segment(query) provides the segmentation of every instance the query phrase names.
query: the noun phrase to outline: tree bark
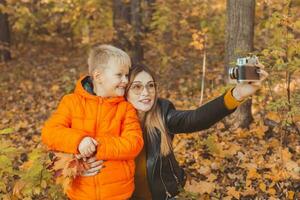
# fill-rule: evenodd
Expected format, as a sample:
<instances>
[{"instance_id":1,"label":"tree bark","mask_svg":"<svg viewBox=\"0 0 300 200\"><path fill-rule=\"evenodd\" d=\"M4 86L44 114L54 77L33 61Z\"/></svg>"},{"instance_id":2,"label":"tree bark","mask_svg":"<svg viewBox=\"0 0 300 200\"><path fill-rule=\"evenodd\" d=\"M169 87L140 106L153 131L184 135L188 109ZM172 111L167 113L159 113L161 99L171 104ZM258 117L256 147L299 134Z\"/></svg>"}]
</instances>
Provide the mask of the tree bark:
<instances>
[{"instance_id":1,"label":"tree bark","mask_svg":"<svg viewBox=\"0 0 300 200\"><path fill-rule=\"evenodd\" d=\"M127 38L126 33L128 24L130 24L130 4L122 1L123 0L113 0L113 24L117 34L117 36L114 41L114 44L120 48L125 49L123 50L128 50L130 47L131 46L129 38Z\"/></svg>"},{"instance_id":2,"label":"tree bark","mask_svg":"<svg viewBox=\"0 0 300 200\"><path fill-rule=\"evenodd\" d=\"M125 50L130 52L132 60L134 63L143 61L143 59L142 35L143 35L142 23L141 0L132 0L129 2L125 2L121 0L113 0L113 21L114 27L117 33L117 37L114 42L115 45ZM133 33L133 39L130 39L129 33Z\"/></svg>"},{"instance_id":3,"label":"tree bark","mask_svg":"<svg viewBox=\"0 0 300 200\"><path fill-rule=\"evenodd\" d=\"M10 46L10 35L8 18L7 14L4 13L0 13L0 28L1 26L0 33L0 60L1 60L5 62L11 59L11 56L9 48ZM5 7L6 3L5 0L0 0L0 5L4 5Z\"/></svg>"},{"instance_id":4,"label":"tree bark","mask_svg":"<svg viewBox=\"0 0 300 200\"><path fill-rule=\"evenodd\" d=\"M141 1L139 0L131 0L131 24L133 29L134 35L134 40L132 46L133 53L132 54L132 59L133 63L138 63L142 61L143 59L143 50L141 42L142 32L142 21L141 6L140 8Z\"/></svg>"},{"instance_id":5,"label":"tree bark","mask_svg":"<svg viewBox=\"0 0 300 200\"><path fill-rule=\"evenodd\" d=\"M226 33L225 72L226 79L228 80L228 66L234 66L237 58L246 56L249 53L253 51L254 24L255 14L255 0L227 0L227 28ZM234 116L235 120L239 127L248 128L253 119L251 111L252 102L250 98L240 106Z\"/></svg>"}]
</instances>

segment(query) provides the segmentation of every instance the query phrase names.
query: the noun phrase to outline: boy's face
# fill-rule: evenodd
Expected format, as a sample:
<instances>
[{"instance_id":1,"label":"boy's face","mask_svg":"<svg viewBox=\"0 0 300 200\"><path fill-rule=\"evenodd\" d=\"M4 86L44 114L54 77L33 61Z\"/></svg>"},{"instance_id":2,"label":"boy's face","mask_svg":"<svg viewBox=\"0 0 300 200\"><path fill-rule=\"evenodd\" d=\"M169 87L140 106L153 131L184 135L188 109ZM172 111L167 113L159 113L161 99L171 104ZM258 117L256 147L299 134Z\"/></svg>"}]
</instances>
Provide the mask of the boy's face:
<instances>
[{"instance_id":1,"label":"boy's face","mask_svg":"<svg viewBox=\"0 0 300 200\"><path fill-rule=\"evenodd\" d=\"M128 79L129 67L120 64L111 59L110 59L108 63L106 68L102 70L100 76L100 80L96 82L97 86L101 91L101 96L104 97L110 97L123 96L125 92L125 89L128 83Z\"/></svg>"}]
</instances>

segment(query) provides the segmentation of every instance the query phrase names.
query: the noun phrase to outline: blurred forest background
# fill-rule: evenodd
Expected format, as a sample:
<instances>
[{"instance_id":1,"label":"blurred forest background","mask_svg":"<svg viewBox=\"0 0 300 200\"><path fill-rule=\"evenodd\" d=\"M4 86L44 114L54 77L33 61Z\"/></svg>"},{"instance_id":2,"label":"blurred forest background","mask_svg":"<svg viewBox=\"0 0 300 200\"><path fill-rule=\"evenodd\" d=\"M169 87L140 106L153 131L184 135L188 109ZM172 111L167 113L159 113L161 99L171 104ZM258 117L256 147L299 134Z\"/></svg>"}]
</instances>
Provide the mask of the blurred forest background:
<instances>
[{"instance_id":1,"label":"blurred forest background","mask_svg":"<svg viewBox=\"0 0 300 200\"><path fill-rule=\"evenodd\" d=\"M160 96L172 99L178 109L193 109L219 95L231 86L226 79L228 66L234 65L236 58L252 54L258 55L270 75L263 87L253 98L246 101L236 113L208 130L198 133L177 135L173 143L177 159L189 175L189 180L179 199L300 199L300 28L300 0L292 0L152 0L0 0L0 137L0 199L66 199L61 186L54 183L51 170L46 169L51 160L41 144L40 135L42 125L56 107L58 102L63 95L72 91L77 79L87 72L87 53L90 46L96 43L108 43L113 44L127 51L135 62L143 62L150 66L158 75Z\"/></svg>"}]
</instances>

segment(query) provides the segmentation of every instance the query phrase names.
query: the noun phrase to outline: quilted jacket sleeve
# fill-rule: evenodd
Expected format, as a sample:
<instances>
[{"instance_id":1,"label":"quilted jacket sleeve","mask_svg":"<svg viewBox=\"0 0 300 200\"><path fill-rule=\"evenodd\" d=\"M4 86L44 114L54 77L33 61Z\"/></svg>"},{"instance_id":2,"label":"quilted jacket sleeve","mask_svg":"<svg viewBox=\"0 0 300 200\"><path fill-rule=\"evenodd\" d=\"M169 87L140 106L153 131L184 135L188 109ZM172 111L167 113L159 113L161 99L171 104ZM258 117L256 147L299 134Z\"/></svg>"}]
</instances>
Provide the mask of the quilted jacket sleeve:
<instances>
[{"instance_id":1,"label":"quilted jacket sleeve","mask_svg":"<svg viewBox=\"0 0 300 200\"><path fill-rule=\"evenodd\" d=\"M100 136L96 138L99 143L96 157L100 160L127 160L134 159L138 155L142 148L144 143L143 141L142 132L138 118L135 109L128 102L125 113L125 117L122 123L121 134L120 136Z\"/></svg>"},{"instance_id":2,"label":"quilted jacket sleeve","mask_svg":"<svg viewBox=\"0 0 300 200\"><path fill-rule=\"evenodd\" d=\"M72 104L72 95L65 95L61 101L57 109L52 115L46 122L42 130L42 141L46 146L52 150L59 151L67 153L78 153L77 149L79 144L81 140L84 136L84 132L80 130L74 129L71 128Z\"/></svg>"}]
</instances>

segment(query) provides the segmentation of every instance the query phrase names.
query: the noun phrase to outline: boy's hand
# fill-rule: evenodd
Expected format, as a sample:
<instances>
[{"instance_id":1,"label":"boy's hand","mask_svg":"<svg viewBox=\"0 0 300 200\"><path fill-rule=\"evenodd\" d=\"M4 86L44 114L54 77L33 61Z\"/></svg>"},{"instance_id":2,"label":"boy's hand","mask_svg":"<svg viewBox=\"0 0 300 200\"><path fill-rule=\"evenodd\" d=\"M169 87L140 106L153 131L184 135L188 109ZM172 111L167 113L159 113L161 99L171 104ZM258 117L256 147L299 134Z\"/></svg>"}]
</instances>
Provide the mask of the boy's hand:
<instances>
[{"instance_id":1,"label":"boy's hand","mask_svg":"<svg viewBox=\"0 0 300 200\"><path fill-rule=\"evenodd\" d=\"M93 155L97 148L98 142L94 139L91 137L84 137L81 141L78 147L78 149L80 154L85 157L89 157Z\"/></svg>"}]
</instances>

